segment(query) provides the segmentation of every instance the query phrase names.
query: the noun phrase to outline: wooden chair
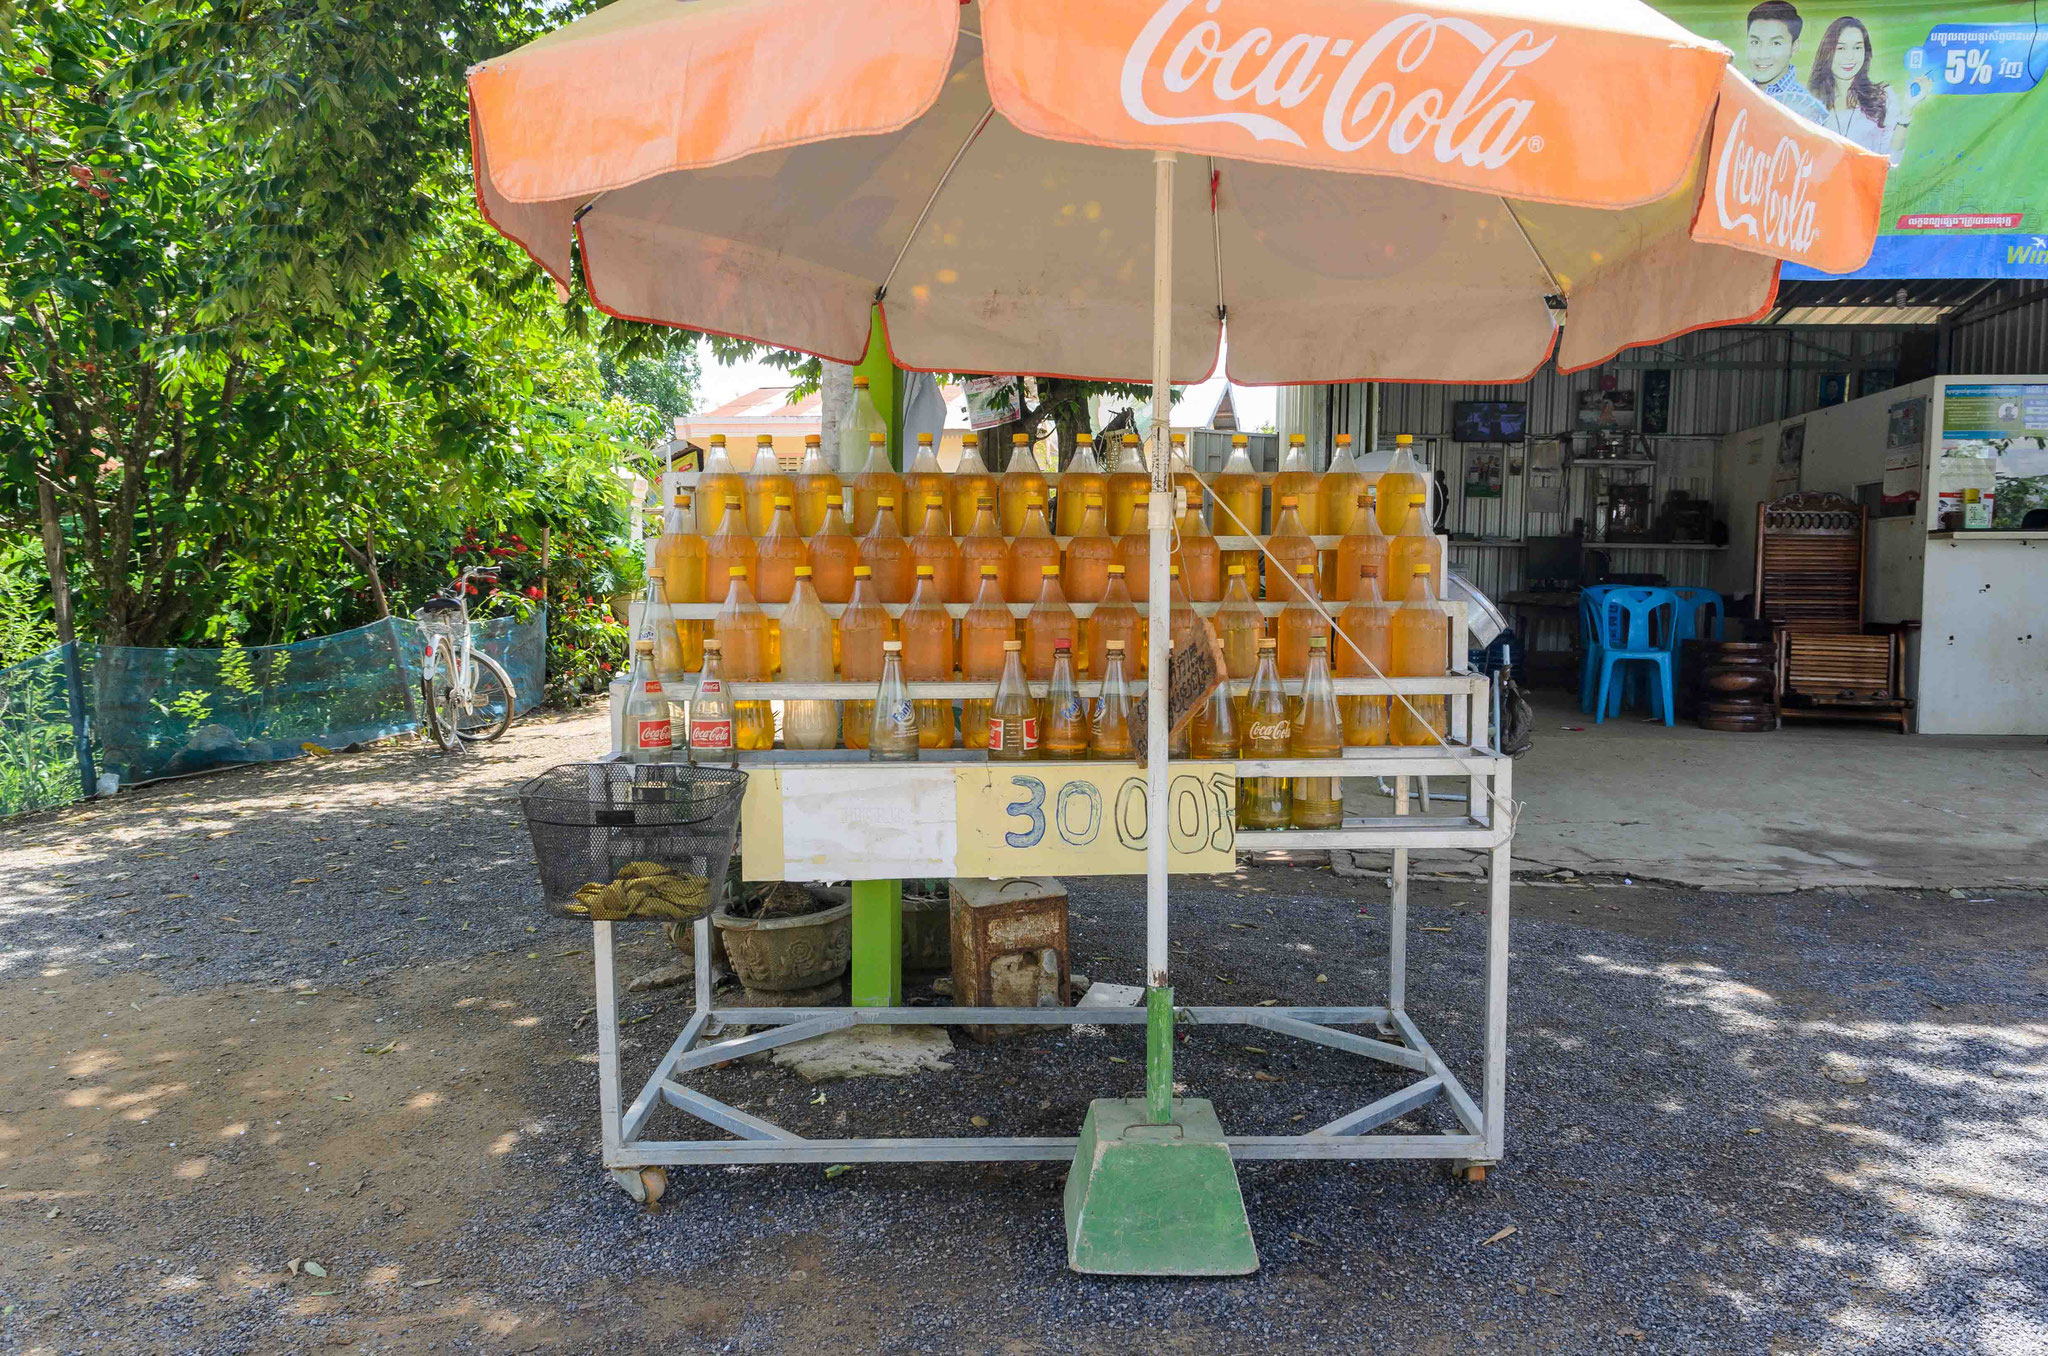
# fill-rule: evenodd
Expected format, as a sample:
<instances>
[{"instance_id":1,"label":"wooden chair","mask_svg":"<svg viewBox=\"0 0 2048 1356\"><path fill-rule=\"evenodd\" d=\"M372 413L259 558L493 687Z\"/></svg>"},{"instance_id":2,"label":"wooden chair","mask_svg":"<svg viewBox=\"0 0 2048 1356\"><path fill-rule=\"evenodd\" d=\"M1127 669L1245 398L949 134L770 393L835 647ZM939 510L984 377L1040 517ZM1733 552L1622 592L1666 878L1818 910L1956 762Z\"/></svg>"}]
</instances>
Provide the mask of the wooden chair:
<instances>
[{"instance_id":1,"label":"wooden chair","mask_svg":"<svg viewBox=\"0 0 2048 1356\"><path fill-rule=\"evenodd\" d=\"M1831 493L1799 492L1759 504L1755 577L1756 615L1769 623L1778 648L1777 718L1828 717L1895 723L1905 733L1912 703L1904 696L1904 638L1897 627L1878 631L1866 625L1864 614L1866 508L1851 499Z\"/></svg>"}]
</instances>

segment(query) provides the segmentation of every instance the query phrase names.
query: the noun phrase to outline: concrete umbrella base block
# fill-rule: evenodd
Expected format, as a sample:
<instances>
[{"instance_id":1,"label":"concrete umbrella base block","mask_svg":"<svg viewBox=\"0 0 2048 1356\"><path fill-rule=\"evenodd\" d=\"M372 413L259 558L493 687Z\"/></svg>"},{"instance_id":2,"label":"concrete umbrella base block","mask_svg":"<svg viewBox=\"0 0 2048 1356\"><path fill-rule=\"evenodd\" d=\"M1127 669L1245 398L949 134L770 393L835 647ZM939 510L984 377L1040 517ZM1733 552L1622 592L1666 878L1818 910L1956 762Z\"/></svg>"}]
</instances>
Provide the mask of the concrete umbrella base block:
<instances>
[{"instance_id":1,"label":"concrete umbrella base block","mask_svg":"<svg viewBox=\"0 0 2048 1356\"><path fill-rule=\"evenodd\" d=\"M1207 1099L1175 1099L1168 1124L1149 1123L1144 1098L1093 1100L1081 1131L1076 1157L1064 1190L1070 1270L1096 1274L1179 1276L1240 1276L1257 1270L1259 1261L1230 1151L1212 1105Z\"/></svg>"}]
</instances>

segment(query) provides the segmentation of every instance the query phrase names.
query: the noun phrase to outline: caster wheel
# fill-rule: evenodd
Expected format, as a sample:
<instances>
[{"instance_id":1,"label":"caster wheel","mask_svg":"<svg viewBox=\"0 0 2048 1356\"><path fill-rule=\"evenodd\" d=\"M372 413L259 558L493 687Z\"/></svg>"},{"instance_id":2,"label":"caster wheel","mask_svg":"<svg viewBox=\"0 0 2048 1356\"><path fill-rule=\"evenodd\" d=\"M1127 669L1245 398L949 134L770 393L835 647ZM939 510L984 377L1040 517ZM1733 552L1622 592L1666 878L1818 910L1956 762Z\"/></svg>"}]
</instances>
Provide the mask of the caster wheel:
<instances>
[{"instance_id":1,"label":"caster wheel","mask_svg":"<svg viewBox=\"0 0 2048 1356\"><path fill-rule=\"evenodd\" d=\"M616 1184L636 1202L655 1209L666 1192L668 1183L665 1169L658 1167L611 1169L610 1174Z\"/></svg>"},{"instance_id":2,"label":"caster wheel","mask_svg":"<svg viewBox=\"0 0 2048 1356\"><path fill-rule=\"evenodd\" d=\"M1451 1171L1454 1180L1471 1185L1483 1185L1487 1179L1489 1165L1481 1163L1459 1162L1453 1165Z\"/></svg>"}]
</instances>

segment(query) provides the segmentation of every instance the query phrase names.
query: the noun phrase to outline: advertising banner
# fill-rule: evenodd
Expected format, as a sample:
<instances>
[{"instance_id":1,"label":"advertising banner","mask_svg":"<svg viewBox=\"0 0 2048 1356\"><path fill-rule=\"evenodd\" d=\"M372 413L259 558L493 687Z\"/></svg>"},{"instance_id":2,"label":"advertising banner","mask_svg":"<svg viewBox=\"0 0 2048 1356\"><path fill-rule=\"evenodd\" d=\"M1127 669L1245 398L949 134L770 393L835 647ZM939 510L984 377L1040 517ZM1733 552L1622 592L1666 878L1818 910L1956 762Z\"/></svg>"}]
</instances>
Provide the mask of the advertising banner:
<instances>
[{"instance_id":1,"label":"advertising banner","mask_svg":"<svg viewBox=\"0 0 2048 1356\"><path fill-rule=\"evenodd\" d=\"M2017 529L2028 511L2048 507L2048 384L1948 384L1943 400L1939 527Z\"/></svg>"},{"instance_id":2,"label":"advertising banner","mask_svg":"<svg viewBox=\"0 0 2048 1356\"><path fill-rule=\"evenodd\" d=\"M1654 0L1658 9L1696 33L1729 46L1737 69L1779 104L1892 160L1875 252L1852 276L1872 278L1962 277L2048 278L2048 176L2040 173L2041 147L2048 144L2048 95L2039 88L2048 71L2048 32L2039 25L2032 5L2011 0L1965 0L1934 4L1896 0L1771 0L1749 4L1687 0ZM1785 279L1833 276L1788 263Z\"/></svg>"}]
</instances>

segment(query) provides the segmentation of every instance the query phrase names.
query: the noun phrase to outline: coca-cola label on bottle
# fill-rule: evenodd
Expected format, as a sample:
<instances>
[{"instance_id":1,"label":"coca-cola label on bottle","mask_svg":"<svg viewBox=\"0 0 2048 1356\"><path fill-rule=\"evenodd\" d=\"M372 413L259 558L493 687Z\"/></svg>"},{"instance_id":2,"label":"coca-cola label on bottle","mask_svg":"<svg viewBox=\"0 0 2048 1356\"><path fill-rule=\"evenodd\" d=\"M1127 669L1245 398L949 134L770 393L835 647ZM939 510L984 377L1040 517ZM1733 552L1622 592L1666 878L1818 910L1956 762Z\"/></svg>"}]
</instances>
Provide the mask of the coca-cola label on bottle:
<instances>
[{"instance_id":1,"label":"coca-cola label on bottle","mask_svg":"<svg viewBox=\"0 0 2048 1356\"><path fill-rule=\"evenodd\" d=\"M1248 723L1245 738L1246 745L1261 744L1285 744L1291 739L1291 720L1284 718L1265 720L1253 719Z\"/></svg>"},{"instance_id":2,"label":"coca-cola label on bottle","mask_svg":"<svg viewBox=\"0 0 2048 1356\"><path fill-rule=\"evenodd\" d=\"M672 721L668 718L639 720L637 728L637 744L640 749L668 749L673 747Z\"/></svg>"},{"instance_id":3,"label":"coca-cola label on bottle","mask_svg":"<svg viewBox=\"0 0 2048 1356\"><path fill-rule=\"evenodd\" d=\"M697 749L730 749L733 743L732 723L730 719L694 719L690 721L689 734L691 747Z\"/></svg>"},{"instance_id":4,"label":"coca-cola label on bottle","mask_svg":"<svg viewBox=\"0 0 2048 1356\"><path fill-rule=\"evenodd\" d=\"M1022 724L1021 745L1024 750L1029 751L1038 747L1038 719L1034 716L1024 718ZM991 717L989 727L989 749L1000 750L1006 747L1004 732L1004 721L998 717Z\"/></svg>"}]
</instances>

